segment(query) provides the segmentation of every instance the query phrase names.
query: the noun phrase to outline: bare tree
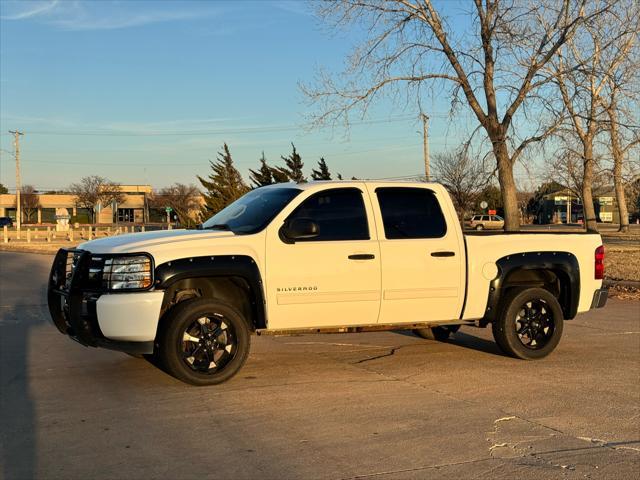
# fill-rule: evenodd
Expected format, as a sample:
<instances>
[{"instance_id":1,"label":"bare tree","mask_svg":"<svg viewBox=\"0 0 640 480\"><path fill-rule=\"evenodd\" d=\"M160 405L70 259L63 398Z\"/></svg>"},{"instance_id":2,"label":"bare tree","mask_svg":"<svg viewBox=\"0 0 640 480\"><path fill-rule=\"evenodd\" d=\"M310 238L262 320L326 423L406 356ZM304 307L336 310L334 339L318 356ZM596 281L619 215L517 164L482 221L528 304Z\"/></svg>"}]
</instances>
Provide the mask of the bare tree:
<instances>
[{"instance_id":1,"label":"bare tree","mask_svg":"<svg viewBox=\"0 0 640 480\"><path fill-rule=\"evenodd\" d=\"M30 185L23 185L20 190L20 198L21 210L25 223L32 223L32 218L34 214L36 214L40 203L39 198L34 187Z\"/></svg>"},{"instance_id":2,"label":"bare tree","mask_svg":"<svg viewBox=\"0 0 640 480\"><path fill-rule=\"evenodd\" d=\"M301 87L311 102L320 108L320 113L314 116L314 124L342 121L348 125L350 111L361 108L363 116L373 101L385 93L392 95L407 95L408 101L419 104L424 89L440 81L452 87L451 96L453 105L463 104L470 108L491 143L505 208L505 230L519 230L519 213L513 169L515 163L530 144L544 140L557 125L528 122L525 128L516 129L518 118L526 117L528 109L550 80L540 73L585 20L602 13L587 0L540 0L533 2L522 0L474 0L471 14L475 27L463 31L451 29L450 23L429 0L338 0L320 9L320 15L338 26L364 25L368 34L367 40L353 52L343 82L336 82L328 75L321 75L317 87ZM517 130L525 132L521 137Z\"/></svg>"},{"instance_id":3,"label":"bare tree","mask_svg":"<svg viewBox=\"0 0 640 480\"><path fill-rule=\"evenodd\" d=\"M585 216L586 230L597 231L597 225L592 188L596 166L596 137L603 131L605 123L605 107L601 98L609 79L623 60L628 56L636 30L632 23L620 24L619 8L610 8L607 12L597 17L592 17L584 22L584 28L570 39L556 57L549 63L548 67L559 90L563 108L568 117L569 129L557 129L563 135L567 133L577 138L579 149L570 153L580 157L582 165L581 195ZM603 9L609 0L596 0L595 3ZM570 145L574 142L568 141L565 145Z\"/></svg>"},{"instance_id":4,"label":"bare tree","mask_svg":"<svg viewBox=\"0 0 640 480\"><path fill-rule=\"evenodd\" d=\"M31 185L24 185L21 189L20 201L21 205L21 209L26 218L26 223L33 223L32 220L33 215L36 214L40 204L39 196L35 188Z\"/></svg>"},{"instance_id":5,"label":"bare tree","mask_svg":"<svg viewBox=\"0 0 640 480\"><path fill-rule=\"evenodd\" d=\"M170 207L177 216L181 225L186 226L190 226L198 222L202 205L202 195L195 185L188 185L176 183L172 185L164 188L150 198L150 205L157 207Z\"/></svg>"},{"instance_id":6,"label":"bare tree","mask_svg":"<svg viewBox=\"0 0 640 480\"><path fill-rule=\"evenodd\" d=\"M573 136L562 138L556 154L551 156L546 162L546 181L548 185L557 183L575 200L580 199L583 204L583 214L587 217L583 196L585 178L583 156L580 141ZM601 155L594 155L592 165L594 169L590 182L590 188L592 196L597 196L607 191L607 186L611 180L607 171L600 169ZM593 214L595 218L595 209L592 202Z\"/></svg>"},{"instance_id":7,"label":"bare tree","mask_svg":"<svg viewBox=\"0 0 640 480\"><path fill-rule=\"evenodd\" d=\"M631 181L637 177L640 158L639 154L632 155L640 144L640 129L638 125L640 108L640 52L639 43L640 21L640 4L635 0L625 0L618 3L615 11L617 18L616 24L624 27L612 43L612 47L606 55L608 65L604 72L606 84L601 97L606 113L607 129L609 136L609 148L613 163L612 173L620 221L619 231L625 232L629 230L629 214L625 192Z\"/></svg>"},{"instance_id":8,"label":"bare tree","mask_svg":"<svg viewBox=\"0 0 640 480\"><path fill-rule=\"evenodd\" d=\"M83 178L77 183L71 184L68 189L71 194L75 196L75 205L90 211L92 224L96 222L96 210L100 205L100 208L108 206L114 202L119 203L124 200L124 196L121 190L120 185L105 178L100 176L88 176Z\"/></svg>"},{"instance_id":9,"label":"bare tree","mask_svg":"<svg viewBox=\"0 0 640 480\"><path fill-rule=\"evenodd\" d=\"M473 207L478 194L489 184L490 176L485 170L480 160L470 155L466 145L456 150L436 154L433 158L434 177L447 188L451 196L458 214L461 220Z\"/></svg>"}]
</instances>

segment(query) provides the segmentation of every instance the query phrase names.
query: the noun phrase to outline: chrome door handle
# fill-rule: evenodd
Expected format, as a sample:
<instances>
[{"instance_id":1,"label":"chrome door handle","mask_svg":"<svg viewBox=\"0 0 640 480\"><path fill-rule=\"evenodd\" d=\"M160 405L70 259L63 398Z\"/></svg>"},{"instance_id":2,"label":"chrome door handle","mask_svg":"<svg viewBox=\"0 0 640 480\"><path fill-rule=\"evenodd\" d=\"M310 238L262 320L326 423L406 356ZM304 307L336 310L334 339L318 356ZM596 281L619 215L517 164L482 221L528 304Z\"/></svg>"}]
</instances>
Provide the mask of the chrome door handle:
<instances>
[{"instance_id":1,"label":"chrome door handle","mask_svg":"<svg viewBox=\"0 0 640 480\"><path fill-rule=\"evenodd\" d=\"M353 260L370 260L375 259L375 255L371 254L353 254L348 256L348 259Z\"/></svg>"}]
</instances>

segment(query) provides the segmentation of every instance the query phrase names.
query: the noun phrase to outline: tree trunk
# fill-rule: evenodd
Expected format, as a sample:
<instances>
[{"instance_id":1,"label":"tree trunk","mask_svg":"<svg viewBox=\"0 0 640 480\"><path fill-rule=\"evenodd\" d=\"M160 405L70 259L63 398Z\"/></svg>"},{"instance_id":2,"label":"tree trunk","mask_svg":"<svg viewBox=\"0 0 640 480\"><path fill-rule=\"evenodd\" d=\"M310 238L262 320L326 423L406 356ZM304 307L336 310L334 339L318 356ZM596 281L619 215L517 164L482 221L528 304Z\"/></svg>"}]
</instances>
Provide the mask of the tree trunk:
<instances>
[{"instance_id":1,"label":"tree trunk","mask_svg":"<svg viewBox=\"0 0 640 480\"><path fill-rule=\"evenodd\" d=\"M498 177L502 196L504 211L504 218L505 222L504 227L504 231L519 231L520 227L520 213L517 200L517 191L513 174L513 165L509 156L506 143L503 140L493 141L493 150L496 158L498 170Z\"/></svg>"},{"instance_id":2,"label":"tree trunk","mask_svg":"<svg viewBox=\"0 0 640 480\"><path fill-rule=\"evenodd\" d=\"M617 117L614 104L608 109L608 113L610 121L611 150L614 163L613 172L613 176L616 199L619 216L619 232L629 232L629 221L625 195L624 184L622 176L622 172L623 154L620 145L620 139L618 133Z\"/></svg>"},{"instance_id":3,"label":"tree trunk","mask_svg":"<svg viewBox=\"0 0 640 480\"><path fill-rule=\"evenodd\" d=\"M587 231L593 232L597 232L597 224L593 199L592 189L594 164L592 139L589 139L584 142L583 149L583 168L582 197L584 217L585 224Z\"/></svg>"}]
</instances>

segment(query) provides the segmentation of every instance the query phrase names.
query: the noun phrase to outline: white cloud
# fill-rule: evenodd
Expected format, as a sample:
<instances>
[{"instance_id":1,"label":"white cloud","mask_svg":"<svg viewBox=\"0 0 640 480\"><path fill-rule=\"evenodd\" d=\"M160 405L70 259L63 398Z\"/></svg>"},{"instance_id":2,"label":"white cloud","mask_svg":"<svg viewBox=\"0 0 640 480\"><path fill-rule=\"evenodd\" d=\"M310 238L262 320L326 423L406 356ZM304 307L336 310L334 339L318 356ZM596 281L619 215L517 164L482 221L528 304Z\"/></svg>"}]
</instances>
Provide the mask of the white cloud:
<instances>
[{"instance_id":1,"label":"white cloud","mask_svg":"<svg viewBox=\"0 0 640 480\"><path fill-rule=\"evenodd\" d=\"M98 30L109 30L129 28L159 23L193 20L213 16L218 13L218 9L209 8L211 4L201 3L194 4L161 2L155 3L148 2L88 1L66 1L53 0L46 2L4 2L2 20L32 20L64 30L73 31ZM31 8L25 9L25 4ZM5 11L11 12L5 15Z\"/></svg>"},{"instance_id":2,"label":"white cloud","mask_svg":"<svg viewBox=\"0 0 640 480\"><path fill-rule=\"evenodd\" d=\"M20 2L7 2L3 4L3 10L8 10L14 12L7 15L0 16L1 20L22 20L44 14L54 9L59 2L59 0L52 0L48 1L40 1L28 2L24 1ZM26 9L22 7L28 7Z\"/></svg>"}]
</instances>

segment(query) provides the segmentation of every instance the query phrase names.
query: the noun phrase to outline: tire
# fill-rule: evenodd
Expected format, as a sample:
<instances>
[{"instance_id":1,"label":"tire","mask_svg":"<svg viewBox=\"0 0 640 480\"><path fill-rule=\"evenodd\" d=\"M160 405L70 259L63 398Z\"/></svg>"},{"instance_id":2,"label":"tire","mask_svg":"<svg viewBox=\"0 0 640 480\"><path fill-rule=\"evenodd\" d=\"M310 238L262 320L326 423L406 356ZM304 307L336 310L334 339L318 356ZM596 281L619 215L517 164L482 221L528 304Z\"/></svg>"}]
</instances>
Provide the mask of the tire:
<instances>
[{"instance_id":1,"label":"tire","mask_svg":"<svg viewBox=\"0 0 640 480\"><path fill-rule=\"evenodd\" d=\"M426 328L414 329L413 333L418 336L425 339L432 340L441 341L445 341L449 338L450 334L456 333L459 329L461 325L449 325L447 326L441 326Z\"/></svg>"},{"instance_id":2,"label":"tire","mask_svg":"<svg viewBox=\"0 0 640 480\"><path fill-rule=\"evenodd\" d=\"M502 351L509 355L520 359L529 360L539 359L547 356L556 348L562 335L564 320L562 309L556 297L547 290L540 288L530 288L526 289L516 289L509 292L502 303L496 319L492 324L493 337Z\"/></svg>"},{"instance_id":3,"label":"tire","mask_svg":"<svg viewBox=\"0 0 640 480\"><path fill-rule=\"evenodd\" d=\"M477 225L475 228L475 230L480 231L484 229L484 226L480 224L481 225Z\"/></svg>"},{"instance_id":4,"label":"tire","mask_svg":"<svg viewBox=\"0 0 640 480\"><path fill-rule=\"evenodd\" d=\"M240 312L231 306L208 299L197 298L180 303L167 314L160 333L158 355L162 366L173 376L187 383L199 386L219 384L228 380L238 372L246 361L250 348L250 332L246 321Z\"/></svg>"}]
</instances>

